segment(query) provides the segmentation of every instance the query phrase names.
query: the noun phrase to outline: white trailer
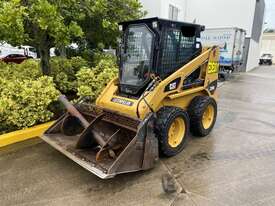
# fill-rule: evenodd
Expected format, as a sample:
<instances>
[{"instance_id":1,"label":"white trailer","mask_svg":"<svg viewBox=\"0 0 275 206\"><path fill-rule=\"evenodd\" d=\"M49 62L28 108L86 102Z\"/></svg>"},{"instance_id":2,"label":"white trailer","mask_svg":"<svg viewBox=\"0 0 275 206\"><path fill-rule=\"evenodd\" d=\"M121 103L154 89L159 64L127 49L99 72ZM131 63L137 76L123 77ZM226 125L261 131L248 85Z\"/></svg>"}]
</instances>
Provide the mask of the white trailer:
<instances>
[{"instance_id":1,"label":"white trailer","mask_svg":"<svg viewBox=\"0 0 275 206\"><path fill-rule=\"evenodd\" d=\"M203 32L202 33L201 39L202 41L202 45L206 47L215 45L220 47L220 66L222 70L233 71L243 64L244 56L243 57L244 51L244 46L246 33L245 30L238 28L233 27L235 28L217 28L207 29Z\"/></svg>"},{"instance_id":2,"label":"white trailer","mask_svg":"<svg viewBox=\"0 0 275 206\"><path fill-rule=\"evenodd\" d=\"M30 46L21 46L15 47L9 44L3 43L1 44L0 45L0 58L3 58L11 54L19 54L30 57L35 58L37 58L37 54L36 49Z\"/></svg>"}]
</instances>

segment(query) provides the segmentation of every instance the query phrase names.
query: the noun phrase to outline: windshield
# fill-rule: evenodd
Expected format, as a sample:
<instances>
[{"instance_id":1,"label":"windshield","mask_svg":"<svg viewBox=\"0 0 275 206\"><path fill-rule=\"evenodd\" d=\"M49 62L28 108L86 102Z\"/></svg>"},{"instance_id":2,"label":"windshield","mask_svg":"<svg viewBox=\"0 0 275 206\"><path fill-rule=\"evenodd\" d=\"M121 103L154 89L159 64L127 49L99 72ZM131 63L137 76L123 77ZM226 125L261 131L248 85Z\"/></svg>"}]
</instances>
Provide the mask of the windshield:
<instances>
[{"instance_id":1,"label":"windshield","mask_svg":"<svg viewBox=\"0 0 275 206\"><path fill-rule=\"evenodd\" d=\"M143 25L137 26L130 26L126 32L124 41L125 45L122 50L121 61L121 75L120 80L121 84L124 84L138 86L142 85L149 76L149 72L151 64L151 58L153 38L153 33L149 30L147 26Z\"/></svg>"},{"instance_id":2,"label":"windshield","mask_svg":"<svg viewBox=\"0 0 275 206\"><path fill-rule=\"evenodd\" d=\"M262 57L271 58L273 56L270 54L263 54Z\"/></svg>"},{"instance_id":3,"label":"windshield","mask_svg":"<svg viewBox=\"0 0 275 206\"><path fill-rule=\"evenodd\" d=\"M29 50L32 52L36 52L36 49L33 47L29 47Z\"/></svg>"}]
</instances>

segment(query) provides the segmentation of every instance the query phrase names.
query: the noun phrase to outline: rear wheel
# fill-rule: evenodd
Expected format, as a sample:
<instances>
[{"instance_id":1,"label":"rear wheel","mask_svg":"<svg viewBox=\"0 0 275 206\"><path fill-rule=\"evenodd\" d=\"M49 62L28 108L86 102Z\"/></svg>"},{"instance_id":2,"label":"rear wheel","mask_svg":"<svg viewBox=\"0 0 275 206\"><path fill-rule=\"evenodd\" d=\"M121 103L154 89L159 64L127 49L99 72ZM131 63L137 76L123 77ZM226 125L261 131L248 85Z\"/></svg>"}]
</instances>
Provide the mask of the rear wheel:
<instances>
[{"instance_id":1,"label":"rear wheel","mask_svg":"<svg viewBox=\"0 0 275 206\"><path fill-rule=\"evenodd\" d=\"M217 111L217 106L216 102L213 98L206 96L197 96L192 100L188 110L188 113L190 117L190 128L191 132L194 136L203 137L208 135L212 130L214 126L216 121Z\"/></svg>"},{"instance_id":2,"label":"rear wheel","mask_svg":"<svg viewBox=\"0 0 275 206\"><path fill-rule=\"evenodd\" d=\"M156 134L159 140L160 148L160 152L166 156L170 157L175 155L179 153L183 150L186 145L189 131L189 118L187 112L186 112L179 108L175 107L162 107L157 114L157 117L155 129Z\"/></svg>"}]
</instances>

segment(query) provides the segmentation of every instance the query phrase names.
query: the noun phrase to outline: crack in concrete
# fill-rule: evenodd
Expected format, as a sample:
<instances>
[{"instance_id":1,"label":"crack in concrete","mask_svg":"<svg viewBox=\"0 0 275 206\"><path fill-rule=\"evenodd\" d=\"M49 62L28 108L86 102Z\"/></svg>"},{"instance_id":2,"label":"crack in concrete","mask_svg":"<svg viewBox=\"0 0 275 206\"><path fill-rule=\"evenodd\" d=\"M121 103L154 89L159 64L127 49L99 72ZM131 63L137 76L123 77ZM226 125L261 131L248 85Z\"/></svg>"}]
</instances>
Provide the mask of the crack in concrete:
<instances>
[{"instance_id":1,"label":"crack in concrete","mask_svg":"<svg viewBox=\"0 0 275 206\"><path fill-rule=\"evenodd\" d=\"M176 183L178 187L178 189L176 193L177 193L171 204L168 206L173 206L175 202L179 197L181 193L186 193L186 189L185 191L184 188L180 181L177 180L177 179L169 167L161 160L160 161L160 162L164 167L167 171L169 175L173 178Z\"/></svg>"}]
</instances>

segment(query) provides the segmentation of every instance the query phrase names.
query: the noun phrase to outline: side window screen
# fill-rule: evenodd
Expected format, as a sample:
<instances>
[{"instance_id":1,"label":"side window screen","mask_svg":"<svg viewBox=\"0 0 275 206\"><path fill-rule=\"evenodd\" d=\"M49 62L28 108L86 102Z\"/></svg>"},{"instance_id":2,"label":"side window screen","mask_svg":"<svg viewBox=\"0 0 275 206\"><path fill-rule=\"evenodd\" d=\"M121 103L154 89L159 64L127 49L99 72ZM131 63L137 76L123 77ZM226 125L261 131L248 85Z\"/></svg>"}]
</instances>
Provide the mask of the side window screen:
<instances>
[{"instance_id":1,"label":"side window screen","mask_svg":"<svg viewBox=\"0 0 275 206\"><path fill-rule=\"evenodd\" d=\"M191 30L189 26L189 30L187 32L183 29L185 28L179 29L169 29L164 32L163 40L163 44L161 58L160 67L159 65L160 70L159 72L162 77L165 77L169 75L181 67L189 61L194 55L198 49L196 49L196 44L195 29Z\"/></svg>"}]
</instances>

